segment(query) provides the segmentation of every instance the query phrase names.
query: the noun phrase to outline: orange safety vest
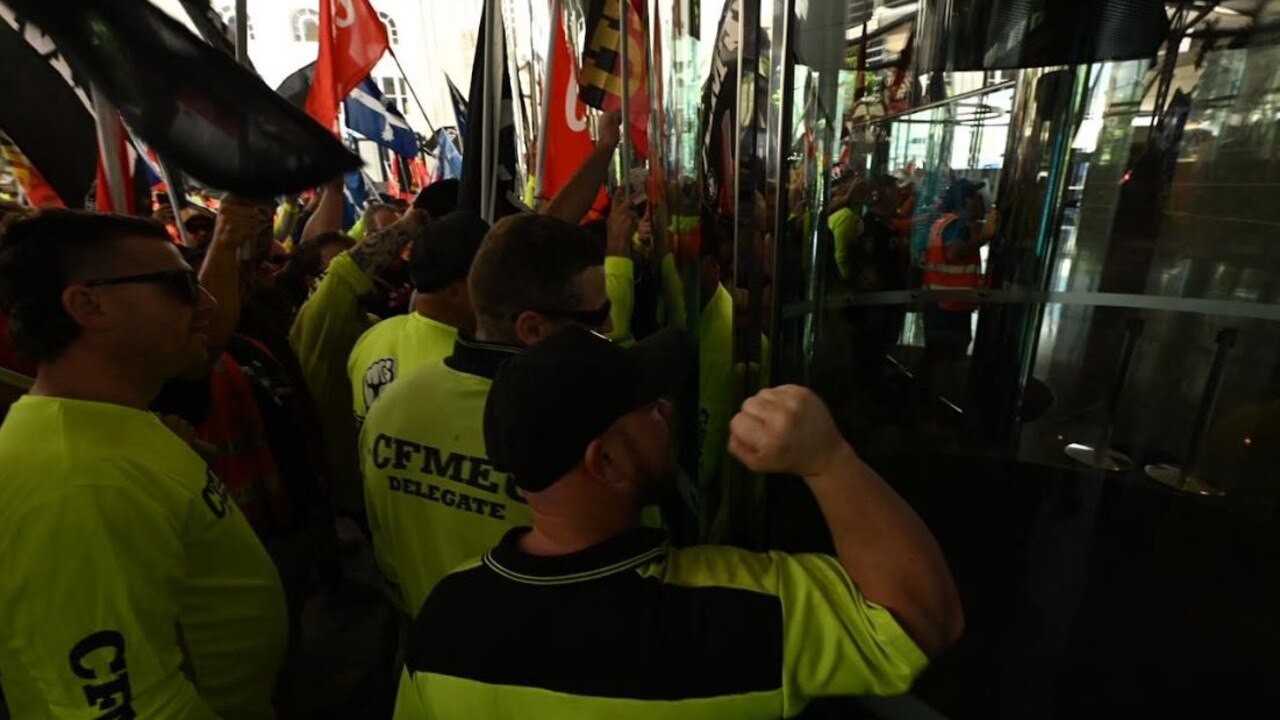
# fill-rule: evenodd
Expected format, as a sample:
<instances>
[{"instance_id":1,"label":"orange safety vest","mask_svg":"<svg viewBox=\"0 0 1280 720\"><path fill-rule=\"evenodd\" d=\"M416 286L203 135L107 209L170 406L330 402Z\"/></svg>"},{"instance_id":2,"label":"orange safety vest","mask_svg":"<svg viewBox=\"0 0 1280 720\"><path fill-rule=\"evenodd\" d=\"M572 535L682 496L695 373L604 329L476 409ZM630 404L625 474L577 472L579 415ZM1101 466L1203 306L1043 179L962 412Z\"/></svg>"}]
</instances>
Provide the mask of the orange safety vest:
<instances>
[{"instance_id":1,"label":"orange safety vest","mask_svg":"<svg viewBox=\"0 0 1280 720\"><path fill-rule=\"evenodd\" d=\"M967 290L980 289L985 286L985 279L982 274L980 257L975 254L971 259L955 262L949 261L946 255L943 234L946 227L959 218L956 213L948 213L941 216L932 226L926 251L923 284L923 289L934 290ZM976 302L944 300L938 303L939 307L945 310L960 312L968 312L977 309Z\"/></svg>"},{"instance_id":2,"label":"orange safety vest","mask_svg":"<svg viewBox=\"0 0 1280 720\"><path fill-rule=\"evenodd\" d=\"M225 351L220 357L211 378L211 403L205 422L197 428L197 438L217 447L217 456L208 463L222 481L245 517L258 533L269 532L289 516L289 499L280 479L274 456L266 443L265 426L249 381L239 364Z\"/></svg>"}]
</instances>

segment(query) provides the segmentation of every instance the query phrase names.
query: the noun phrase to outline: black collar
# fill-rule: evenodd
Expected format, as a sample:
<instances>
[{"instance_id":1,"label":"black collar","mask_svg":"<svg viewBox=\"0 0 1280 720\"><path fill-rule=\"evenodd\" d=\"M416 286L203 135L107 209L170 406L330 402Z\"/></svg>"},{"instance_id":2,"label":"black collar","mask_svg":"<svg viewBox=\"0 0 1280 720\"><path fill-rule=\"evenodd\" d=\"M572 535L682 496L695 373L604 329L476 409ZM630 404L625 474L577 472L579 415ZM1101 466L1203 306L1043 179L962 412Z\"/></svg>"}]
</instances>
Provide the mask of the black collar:
<instances>
[{"instance_id":1,"label":"black collar","mask_svg":"<svg viewBox=\"0 0 1280 720\"><path fill-rule=\"evenodd\" d=\"M445 359L445 364L454 370L487 378L492 380L500 366L512 357L520 352L522 348L512 345L477 341L472 334L466 331L459 331L452 355Z\"/></svg>"},{"instance_id":2,"label":"black collar","mask_svg":"<svg viewBox=\"0 0 1280 720\"><path fill-rule=\"evenodd\" d=\"M593 580L628 570L647 563L665 554L667 550L667 534L664 530L642 527L624 533L599 544L578 552L561 556L537 556L526 554L519 549L519 540L530 528L516 528L508 532L496 547L484 556L483 561L488 567L508 579L529 584L558 585Z\"/></svg>"}]
</instances>

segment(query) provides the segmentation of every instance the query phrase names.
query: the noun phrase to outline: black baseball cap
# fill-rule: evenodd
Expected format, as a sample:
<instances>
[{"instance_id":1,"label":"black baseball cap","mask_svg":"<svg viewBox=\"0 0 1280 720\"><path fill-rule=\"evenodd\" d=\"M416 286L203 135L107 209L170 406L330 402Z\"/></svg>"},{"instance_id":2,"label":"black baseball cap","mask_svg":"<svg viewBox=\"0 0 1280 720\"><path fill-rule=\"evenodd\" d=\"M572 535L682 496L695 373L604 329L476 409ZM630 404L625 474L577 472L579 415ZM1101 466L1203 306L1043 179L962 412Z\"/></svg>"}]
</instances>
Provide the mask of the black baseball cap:
<instances>
[{"instance_id":1,"label":"black baseball cap","mask_svg":"<svg viewBox=\"0 0 1280 720\"><path fill-rule=\"evenodd\" d=\"M420 238L414 242L410 255L410 272L412 283L417 291L427 293L435 292L466 278L476 254L490 226L476 214L468 211L456 211L428 221Z\"/></svg>"},{"instance_id":2,"label":"black baseball cap","mask_svg":"<svg viewBox=\"0 0 1280 720\"><path fill-rule=\"evenodd\" d=\"M696 354L686 333L673 328L657 332L628 349L580 326L570 325L511 359L498 370L486 401L484 425L487 454L497 470L512 474L518 487L531 492L545 490L581 462L587 446L619 418L679 389L696 368Z\"/></svg>"}]
</instances>

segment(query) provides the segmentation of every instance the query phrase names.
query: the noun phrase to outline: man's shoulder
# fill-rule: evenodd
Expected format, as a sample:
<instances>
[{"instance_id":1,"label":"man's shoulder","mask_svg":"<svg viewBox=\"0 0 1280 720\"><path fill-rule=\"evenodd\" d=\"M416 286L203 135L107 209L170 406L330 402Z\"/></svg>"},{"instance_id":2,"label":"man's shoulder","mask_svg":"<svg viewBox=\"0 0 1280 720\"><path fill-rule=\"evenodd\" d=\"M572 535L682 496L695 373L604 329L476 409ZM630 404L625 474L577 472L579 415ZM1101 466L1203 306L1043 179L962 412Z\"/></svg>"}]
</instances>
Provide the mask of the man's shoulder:
<instances>
[{"instance_id":1,"label":"man's shoulder","mask_svg":"<svg viewBox=\"0 0 1280 720\"><path fill-rule=\"evenodd\" d=\"M365 423L376 425L381 422L397 423L409 417L415 418L448 416L453 417L471 407L478 407L482 411L489 384L488 381L449 368L442 360L435 360L410 369L386 387L370 410Z\"/></svg>"},{"instance_id":2,"label":"man's shoulder","mask_svg":"<svg viewBox=\"0 0 1280 720\"><path fill-rule=\"evenodd\" d=\"M112 516L121 507L134 508L129 513L168 510L176 520L185 514L185 505L196 496L194 484L183 492L178 489L186 484L171 476L169 469L152 467L137 458L105 455L91 458L69 458L65 461L42 464L30 463L7 467L5 482L0 490L0 525L15 529L29 525L25 520L39 516L42 526L59 525L61 521L79 525L86 515ZM90 530L82 527L77 532Z\"/></svg>"},{"instance_id":3,"label":"man's shoulder","mask_svg":"<svg viewBox=\"0 0 1280 720\"><path fill-rule=\"evenodd\" d=\"M382 345L394 341L403 331L410 318L405 314L384 319L374 324L362 333L354 345L352 358L372 352L377 352Z\"/></svg>"}]
</instances>

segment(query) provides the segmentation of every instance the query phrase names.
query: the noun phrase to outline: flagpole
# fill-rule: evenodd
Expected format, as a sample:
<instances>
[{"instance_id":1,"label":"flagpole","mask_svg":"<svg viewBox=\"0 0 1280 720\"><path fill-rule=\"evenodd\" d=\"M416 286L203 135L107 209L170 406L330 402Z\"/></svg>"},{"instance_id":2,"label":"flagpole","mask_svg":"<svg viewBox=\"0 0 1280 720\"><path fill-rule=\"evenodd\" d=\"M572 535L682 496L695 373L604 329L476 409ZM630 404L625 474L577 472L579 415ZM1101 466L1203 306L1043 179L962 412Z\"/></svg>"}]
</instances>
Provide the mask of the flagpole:
<instances>
[{"instance_id":1,"label":"flagpole","mask_svg":"<svg viewBox=\"0 0 1280 720\"><path fill-rule=\"evenodd\" d=\"M393 48L388 47L388 52L392 57L407 87L426 123L430 133L434 135L436 131L429 118L412 84L404 70Z\"/></svg>"},{"instance_id":2,"label":"flagpole","mask_svg":"<svg viewBox=\"0 0 1280 720\"><path fill-rule=\"evenodd\" d=\"M627 188L630 181L631 165L631 144L629 136L630 116L630 101L628 84L629 76L628 51L629 47L629 0L618 0L621 32L620 42L621 72L622 85L621 106L622 115L621 128L621 144L622 186Z\"/></svg>"},{"instance_id":3,"label":"flagpole","mask_svg":"<svg viewBox=\"0 0 1280 720\"><path fill-rule=\"evenodd\" d=\"M164 159L160 158L160 171L161 177L168 191L169 202L174 214L174 223L178 229L182 245L189 248L193 246L184 221L181 216L181 209L180 198L185 198L185 188L175 185L173 178L176 173L171 170L169 164Z\"/></svg>"},{"instance_id":4,"label":"flagpole","mask_svg":"<svg viewBox=\"0 0 1280 720\"><path fill-rule=\"evenodd\" d=\"M248 0L236 0L235 15L236 21L236 61L246 67L250 66L248 47Z\"/></svg>"},{"instance_id":5,"label":"flagpole","mask_svg":"<svg viewBox=\"0 0 1280 720\"><path fill-rule=\"evenodd\" d=\"M106 200L116 214L128 214L125 180L121 171L122 161L120 150L121 143L120 128L114 124L119 121L115 109L97 87L93 86L91 91L96 123L99 161L102 166L107 188L97 187L95 199L97 207L100 211L104 208L103 191L107 196Z\"/></svg>"},{"instance_id":6,"label":"flagpole","mask_svg":"<svg viewBox=\"0 0 1280 720\"><path fill-rule=\"evenodd\" d=\"M483 55L484 59L482 90L482 120L481 135L482 139L480 188L481 200L480 214L482 218L489 222L493 222L494 214L492 190L496 182L494 163L496 155L493 145L493 91L492 73L496 58L494 50L495 35L495 7L497 3L492 0L486 0L484 11L485 24L484 31L485 46Z\"/></svg>"},{"instance_id":7,"label":"flagpole","mask_svg":"<svg viewBox=\"0 0 1280 720\"><path fill-rule=\"evenodd\" d=\"M562 0L552 0L550 34L547 45L546 65L542 96L542 110L537 142L537 156L535 168L535 204L541 201L545 182L546 149L547 131L550 117L552 81L556 51L555 42L561 26Z\"/></svg>"}]
</instances>

